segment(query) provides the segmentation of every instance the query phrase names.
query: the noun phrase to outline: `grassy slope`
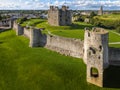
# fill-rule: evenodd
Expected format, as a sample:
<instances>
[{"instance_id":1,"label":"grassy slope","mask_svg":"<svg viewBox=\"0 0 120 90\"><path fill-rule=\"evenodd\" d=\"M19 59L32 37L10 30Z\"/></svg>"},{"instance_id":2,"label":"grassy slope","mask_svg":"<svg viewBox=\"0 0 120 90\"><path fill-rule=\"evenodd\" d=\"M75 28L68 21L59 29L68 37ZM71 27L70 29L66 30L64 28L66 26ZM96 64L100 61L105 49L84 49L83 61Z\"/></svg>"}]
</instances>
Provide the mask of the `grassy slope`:
<instances>
[{"instance_id":1,"label":"grassy slope","mask_svg":"<svg viewBox=\"0 0 120 90\"><path fill-rule=\"evenodd\" d=\"M14 31L8 31L6 32L0 33L0 90L115 90L117 89L100 88L96 86L89 84L86 83L86 67L82 60L70 57L67 57L43 48L29 48L28 45L29 40L27 39L23 36L16 36Z\"/></svg>"},{"instance_id":2,"label":"grassy slope","mask_svg":"<svg viewBox=\"0 0 120 90\"><path fill-rule=\"evenodd\" d=\"M116 20L120 20L120 14L111 14L109 15L97 16L94 18L99 18L103 20L113 21Z\"/></svg>"},{"instance_id":3,"label":"grassy slope","mask_svg":"<svg viewBox=\"0 0 120 90\"><path fill-rule=\"evenodd\" d=\"M116 33L109 32L109 42L120 42L120 35L114 34Z\"/></svg>"}]
</instances>

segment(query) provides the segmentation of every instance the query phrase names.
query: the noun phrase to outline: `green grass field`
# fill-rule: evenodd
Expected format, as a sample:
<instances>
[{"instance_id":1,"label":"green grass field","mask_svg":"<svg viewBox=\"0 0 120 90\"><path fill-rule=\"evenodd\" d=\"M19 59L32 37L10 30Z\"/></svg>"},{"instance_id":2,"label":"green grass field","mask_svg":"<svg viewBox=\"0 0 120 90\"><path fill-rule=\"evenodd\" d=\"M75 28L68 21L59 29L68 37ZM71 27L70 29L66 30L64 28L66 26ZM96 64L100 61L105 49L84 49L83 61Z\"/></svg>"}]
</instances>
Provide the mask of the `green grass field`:
<instances>
[{"instance_id":1,"label":"green grass field","mask_svg":"<svg viewBox=\"0 0 120 90\"><path fill-rule=\"evenodd\" d=\"M120 42L120 35L114 33L110 31L109 34L109 42Z\"/></svg>"},{"instance_id":2,"label":"green grass field","mask_svg":"<svg viewBox=\"0 0 120 90\"><path fill-rule=\"evenodd\" d=\"M86 66L81 59L74 58L66 56L61 55L55 52L48 50L44 48L29 48L29 40L23 36L17 36L15 35L15 31L11 30L8 31L0 33L0 90L118 90L120 89L110 88L100 88L91 84L88 84L86 81ZM114 74L116 75L120 75L118 71L117 73L114 69L115 73L113 74L112 74L110 69L109 73L111 73L107 76L110 77L111 74L113 79ZM107 80L109 81L107 82L115 82ZM116 82L119 84L117 81Z\"/></svg>"},{"instance_id":3,"label":"green grass field","mask_svg":"<svg viewBox=\"0 0 120 90\"><path fill-rule=\"evenodd\" d=\"M120 14L109 14L107 15L97 16L94 18L99 18L100 19L109 21L120 20Z\"/></svg>"}]
</instances>

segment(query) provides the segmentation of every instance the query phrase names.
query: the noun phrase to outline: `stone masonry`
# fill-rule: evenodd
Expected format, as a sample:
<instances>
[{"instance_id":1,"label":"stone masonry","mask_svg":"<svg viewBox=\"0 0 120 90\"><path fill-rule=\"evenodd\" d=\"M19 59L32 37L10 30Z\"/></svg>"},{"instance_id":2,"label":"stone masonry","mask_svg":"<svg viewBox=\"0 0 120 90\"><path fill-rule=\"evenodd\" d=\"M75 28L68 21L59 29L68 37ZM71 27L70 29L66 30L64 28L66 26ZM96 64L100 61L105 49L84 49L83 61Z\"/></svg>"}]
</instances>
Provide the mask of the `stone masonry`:
<instances>
[{"instance_id":1,"label":"stone masonry","mask_svg":"<svg viewBox=\"0 0 120 90\"><path fill-rule=\"evenodd\" d=\"M62 26L71 25L72 24L72 20L71 11L67 9L69 8L66 6L62 6L62 7L60 10L59 8L54 6L50 6L50 9L48 11L48 22L50 25L57 26Z\"/></svg>"},{"instance_id":2,"label":"stone masonry","mask_svg":"<svg viewBox=\"0 0 120 90\"><path fill-rule=\"evenodd\" d=\"M87 81L89 82L97 85L103 87L103 75L104 69L108 67L109 63L108 58L108 32L103 29L99 28L93 28L93 30L89 31L91 30L86 29L85 32L84 48L84 59L87 64ZM96 76L94 72L92 72L92 68L96 68L98 71L98 73L96 73Z\"/></svg>"}]
</instances>

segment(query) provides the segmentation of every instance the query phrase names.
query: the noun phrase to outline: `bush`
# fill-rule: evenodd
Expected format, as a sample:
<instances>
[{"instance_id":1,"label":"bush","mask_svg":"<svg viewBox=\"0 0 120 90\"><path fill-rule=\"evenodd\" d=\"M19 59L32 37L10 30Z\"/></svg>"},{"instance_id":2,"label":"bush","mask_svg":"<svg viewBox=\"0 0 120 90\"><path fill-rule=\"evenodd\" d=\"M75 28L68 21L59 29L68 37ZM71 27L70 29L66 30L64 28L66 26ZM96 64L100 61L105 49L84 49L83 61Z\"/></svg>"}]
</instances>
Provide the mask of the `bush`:
<instances>
[{"instance_id":1,"label":"bush","mask_svg":"<svg viewBox=\"0 0 120 90\"><path fill-rule=\"evenodd\" d=\"M84 22L85 18L87 18L87 16L83 15L79 17L78 21Z\"/></svg>"},{"instance_id":2,"label":"bush","mask_svg":"<svg viewBox=\"0 0 120 90\"><path fill-rule=\"evenodd\" d=\"M95 13L93 10L90 14L90 18L92 18L97 15Z\"/></svg>"},{"instance_id":3,"label":"bush","mask_svg":"<svg viewBox=\"0 0 120 90\"><path fill-rule=\"evenodd\" d=\"M115 29L120 26L120 20L112 20L114 21L109 20L105 20L98 18L92 18L90 21L90 23L96 26L108 29Z\"/></svg>"},{"instance_id":4,"label":"bush","mask_svg":"<svg viewBox=\"0 0 120 90\"><path fill-rule=\"evenodd\" d=\"M21 24L28 19L26 18L19 18L18 20L17 18L17 23Z\"/></svg>"}]
</instances>

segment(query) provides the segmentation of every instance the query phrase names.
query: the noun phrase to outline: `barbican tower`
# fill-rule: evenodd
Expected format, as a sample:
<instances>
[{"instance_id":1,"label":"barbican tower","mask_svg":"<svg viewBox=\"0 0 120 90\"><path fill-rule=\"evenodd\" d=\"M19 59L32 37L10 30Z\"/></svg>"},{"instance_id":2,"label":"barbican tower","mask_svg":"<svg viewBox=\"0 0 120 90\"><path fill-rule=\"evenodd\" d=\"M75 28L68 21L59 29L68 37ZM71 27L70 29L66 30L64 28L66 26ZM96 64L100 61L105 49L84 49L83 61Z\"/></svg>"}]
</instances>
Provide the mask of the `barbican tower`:
<instances>
[{"instance_id":1,"label":"barbican tower","mask_svg":"<svg viewBox=\"0 0 120 90\"><path fill-rule=\"evenodd\" d=\"M93 28L93 30L89 31L91 30L87 29L85 31L84 47L84 61L87 65L87 82L97 85L101 87L103 87L103 81L104 69L108 67L109 63L108 58L108 32L105 30L101 28Z\"/></svg>"}]
</instances>

